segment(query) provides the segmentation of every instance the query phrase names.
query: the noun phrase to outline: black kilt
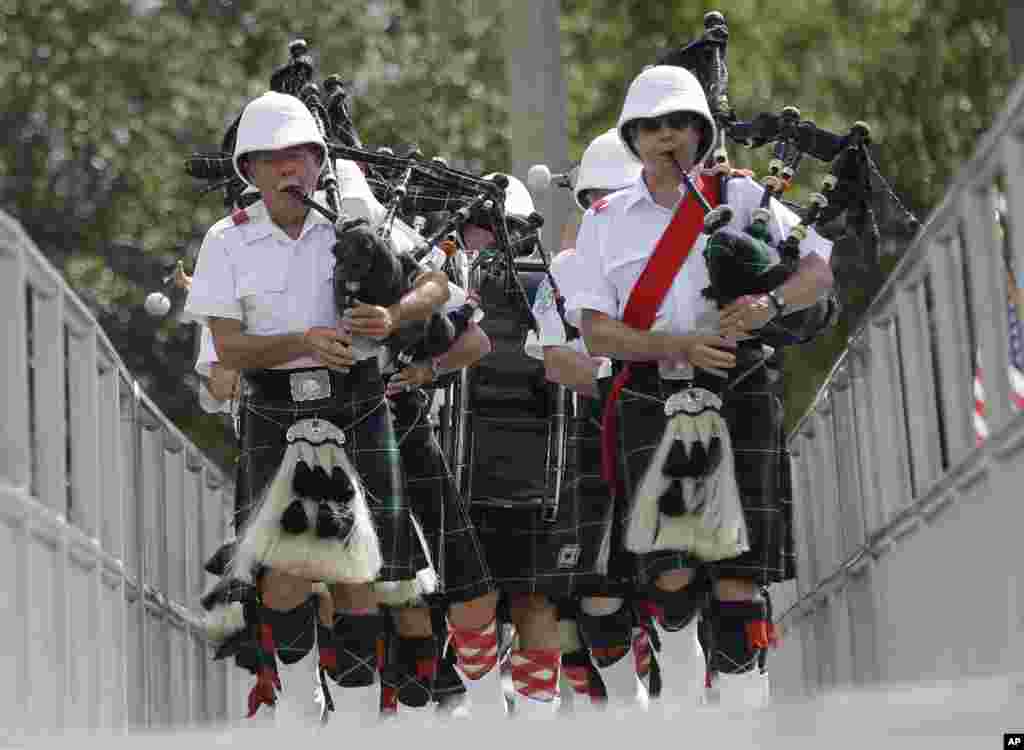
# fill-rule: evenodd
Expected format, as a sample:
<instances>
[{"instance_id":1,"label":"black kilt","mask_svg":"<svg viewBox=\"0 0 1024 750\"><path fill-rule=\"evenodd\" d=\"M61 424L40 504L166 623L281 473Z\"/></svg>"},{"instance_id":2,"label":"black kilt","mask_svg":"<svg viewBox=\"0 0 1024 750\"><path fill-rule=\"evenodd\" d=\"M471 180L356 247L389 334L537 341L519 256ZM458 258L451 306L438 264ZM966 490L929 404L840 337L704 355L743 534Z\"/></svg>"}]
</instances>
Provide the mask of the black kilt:
<instances>
[{"instance_id":1,"label":"black kilt","mask_svg":"<svg viewBox=\"0 0 1024 750\"><path fill-rule=\"evenodd\" d=\"M750 550L738 557L704 564L685 551L668 550L636 555L637 583L649 586L661 573L682 568L695 568L706 564L714 577L748 579L764 586L793 576L791 541L791 504L787 483L788 473L782 468L784 440L781 372L775 362L764 360L758 346L742 345L738 352L738 365L730 372L731 380L723 396L722 415L728 426L733 449L736 475L749 536ZM662 436L666 423L663 408L664 401L678 386L672 381L662 381L655 364L633 363L632 378L622 392L619 401L619 439L620 472L628 497L632 497Z\"/></svg>"},{"instance_id":2,"label":"black kilt","mask_svg":"<svg viewBox=\"0 0 1024 750\"><path fill-rule=\"evenodd\" d=\"M557 514L553 522L545 519L539 506L523 503L517 488L547 489L542 456L546 450L547 420L522 415L515 435L537 443L525 453L502 421L476 418L471 422L473 431L483 429L485 433L471 435L475 446L491 446L483 456L475 452L473 496L479 500L471 504L471 515L475 523L496 585L506 593L542 593L554 598L607 592L606 578L596 572L597 559L612 502L604 482L593 474L599 471L599 425L596 402L581 397L581 414L568 418L565 468ZM478 481L482 462L490 464L484 482ZM505 499L505 507L487 504ZM611 559L622 560L617 553ZM526 428L532 422L532 433Z\"/></svg>"},{"instance_id":3,"label":"black kilt","mask_svg":"<svg viewBox=\"0 0 1024 750\"><path fill-rule=\"evenodd\" d=\"M487 315L480 324L492 342L492 351L471 370L467 427L467 465L462 487L470 503L470 513L496 586L506 593L544 593L555 599L603 589L603 579L595 570L609 503L608 492L589 481L577 490L575 467L589 444L584 436L592 435L598 423L570 418L567 425L567 454L557 514L553 521L545 520L535 498L548 496L549 434L557 389L545 380L543 364L525 354L523 346L529 320L523 308L533 303L531 298L522 303L515 294L509 295L502 281L486 278L479 290ZM544 274L520 271L519 278L529 297L535 293Z\"/></svg>"},{"instance_id":4,"label":"black kilt","mask_svg":"<svg viewBox=\"0 0 1024 750\"><path fill-rule=\"evenodd\" d=\"M345 451L362 480L379 540L383 564L378 580L393 581L414 579L426 558L410 521L409 509L404 495L400 461L390 410L384 395L384 385L376 358L359 361L347 374L328 369L332 391L330 398L295 402L291 396L289 374L323 368L304 368L293 370L248 370L243 373L245 386L240 410L241 450L238 466L235 505L235 524L240 533L250 513L258 505L261 495L278 469L286 450L286 432L291 425L303 419L321 418L343 429L346 437Z\"/></svg>"},{"instance_id":5,"label":"black kilt","mask_svg":"<svg viewBox=\"0 0 1024 750\"><path fill-rule=\"evenodd\" d=\"M494 588L482 548L472 523L465 503L456 488L429 417L432 391L416 390L398 394L390 399L406 485L406 497L412 511L421 524L439 580L436 594L428 599L441 603L463 602L482 596Z\"/></svg>"}]
</instances>

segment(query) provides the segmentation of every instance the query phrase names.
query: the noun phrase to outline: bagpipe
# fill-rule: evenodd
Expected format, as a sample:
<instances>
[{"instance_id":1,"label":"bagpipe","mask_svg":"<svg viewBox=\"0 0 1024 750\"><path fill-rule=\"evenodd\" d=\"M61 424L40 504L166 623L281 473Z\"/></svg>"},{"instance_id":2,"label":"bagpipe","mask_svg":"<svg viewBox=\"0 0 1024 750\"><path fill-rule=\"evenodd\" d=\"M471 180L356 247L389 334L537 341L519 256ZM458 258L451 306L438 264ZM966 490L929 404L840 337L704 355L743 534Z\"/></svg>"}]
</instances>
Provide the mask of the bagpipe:
<instances>
[{"instance_id":1,"label":"bagpipe","mask_svg":"<svg viewBox=\"0 0 1024 750\"><path fill-rule=\"evenodd\" d=\"M442 157L425 158L414 145L399 157L390 146L371 150L364 146L350 114L348 90L339 74L328 76L320 87L314 82L315 68L307 43L300 39L289 44L289 60L270 75L270 89L298 97L313 115L328 146L329 157L318 186L326 198L324 203L304 194L295 196L333 222L336 231L334 279L335 301L340 317L356 298L365 303L384 306L395 304L410 288L412 279L423 269L444 270L455 284L469 292L470 276L500 280L506 294L516 302L525 321L532 325L527 293L519 279L515 260L534 251L542 218L509 216L504 209L508 177L499 174L486 178L452 167ZM220 151L195 153L185 160L185 173L207 183L200 192L222 191L226 208L242 208L260 198L234 171L232 159L240 114L225 132ZM433 357L447 350L475 314L468 304L447 316L435 314L423 325L401 330L386 342L398 361L405 362ZM335 166L340 162L358 165L360 181L385 210L372 227L366 217L348 215L343 209L346 195ZM469 222L489 230L495 238L493 246L478 254L467 270L456 257L461 246L460 230Z\"/></svg>"},{"instance_id":2,"label":"bagpipe","mask_svg":"<svg viewBox=\"0 0 1024 750\"><path fill-rule=\"evenodd\" d=\"M682 66L695 75L703 87L718 130L718 141L705 171L720 175L722 204L728 205L728 182L732 179L725 141L753 149L770 146L772 151L768 174L763 181L762 211L755 211L752 223L741 234L727 228L711 234L705 256L711 281L707 296L723 305L745 294L758 294L774 289L797 270L800 244L813 229L824 238L857 247L870 265L878 266L879 214L896 217L908 232L916 231L918 222L903 205L880 172L871 150L871 128L859 120L845 134L833 133L802 117L801 109L787 105L778 113L760 113L748 120L739 119L730 102L727 56L729 31L723 15L715 10L704 16L704 31L697 40L659 54L657 64ZM836 323L839 313L839 300L831 294L810 307L774 318L757 335L766 344L777 347L808 342ZM811 195L806 207L783 199L806 156L831 166L819 190ZM772 238L768 232L769 210L773 198L795 211L802 221L784 238Z\"/></svg>"},{"instance_id":3,"label":"bagpipe","mask_svg":"<svg viewBox=\"0 0 1024 750\"><path fill-rule=\"evenodd\" d=\"M850 238L869 256L876 256L879 237L877 211L895 208L902 211L909 227L916 225L879 172L870 150L870 128L857 121L846 134L832 133L803 118L798 108L787 105L778 114L762 113L747 121L738 118L729 100L729 75L726 59L729 31L721 12L710 12L704 16L704 31L698 40L659 55L657 64L681 66L694 74L704 89L717 129L717 140L702 174L718 181L720 203L713 209L685 169L679 168L688 191L705 210L703 232L706 237L703 253L710 284L701 294L710 302L708 334L717 331L717 312L743 296L771 293L799 270L801 244L815 231L827 239ZM705 561L732 557L748 550L748 536L739 496L731 446L730 426L723 417L723 402L757 369L765 366L773 349L810 342L836 323L841 305L832 291L804 309L789 311L774 300L777 315L740 345L736 370L721 373L692 367L684 385L664 402L665 429L632 501L625 543L634 552L683 547ZM749 224L740 231L729 225L735 217L729 202L729 182L735 178L726 152L726 140L750 148L771 145L772 155L759 206L752 211ZM783 200L801 164L808 156L831 167L805 207ZM800 221L783 237L774 236L776 201L795 211Z\"/></svg>"}]
</instances>

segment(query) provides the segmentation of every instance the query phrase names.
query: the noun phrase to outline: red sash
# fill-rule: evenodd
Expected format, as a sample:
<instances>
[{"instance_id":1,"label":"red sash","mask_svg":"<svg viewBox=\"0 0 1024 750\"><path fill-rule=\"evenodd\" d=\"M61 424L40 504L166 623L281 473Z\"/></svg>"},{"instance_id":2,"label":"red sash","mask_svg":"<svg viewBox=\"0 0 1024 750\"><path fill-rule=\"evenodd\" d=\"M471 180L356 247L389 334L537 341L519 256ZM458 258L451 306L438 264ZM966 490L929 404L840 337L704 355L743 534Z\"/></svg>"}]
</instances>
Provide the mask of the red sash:
<instances>
[{"instance_id":1,"label":"red sash","mask_svg":"<svg viewBox=\"0 0 1024 750\"><path fill-rule=\"evenodd\" d=\"M639 330L649 330L655 319L657 311L693 248L703 228L704 209L689 191L678 206L668 226L658 241L627 302L622 319L626 325ZM614 381L602 417L602 475L614 492L617 482L617 465L615 451L617 436L617 402L631 375L631 366L628 362ZM695 183L712 207L718 206L720 191L720 178L716 177L706 180L698 176Z\"/></svg>"}]
</instances>

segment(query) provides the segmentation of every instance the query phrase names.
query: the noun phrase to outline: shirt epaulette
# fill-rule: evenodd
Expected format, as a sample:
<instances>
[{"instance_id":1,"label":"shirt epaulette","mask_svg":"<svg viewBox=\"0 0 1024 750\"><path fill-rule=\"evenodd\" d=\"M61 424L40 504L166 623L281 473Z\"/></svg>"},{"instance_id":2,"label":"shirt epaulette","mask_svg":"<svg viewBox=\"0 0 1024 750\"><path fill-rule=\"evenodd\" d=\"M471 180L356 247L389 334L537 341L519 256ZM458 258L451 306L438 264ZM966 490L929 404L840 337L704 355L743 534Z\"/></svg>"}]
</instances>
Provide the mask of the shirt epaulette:
<instances>
[{"instance_id":1,"label":"shirt epaulette","mask_svg":"<svg viewBox=\"0 0 1024 750\"><path fill-rule=\"evenodd\" d=\"M231 214L231 219L234 225L236 226L250 222L250 217L245 209L236 209Z\"/></svg>"}]
</instances>

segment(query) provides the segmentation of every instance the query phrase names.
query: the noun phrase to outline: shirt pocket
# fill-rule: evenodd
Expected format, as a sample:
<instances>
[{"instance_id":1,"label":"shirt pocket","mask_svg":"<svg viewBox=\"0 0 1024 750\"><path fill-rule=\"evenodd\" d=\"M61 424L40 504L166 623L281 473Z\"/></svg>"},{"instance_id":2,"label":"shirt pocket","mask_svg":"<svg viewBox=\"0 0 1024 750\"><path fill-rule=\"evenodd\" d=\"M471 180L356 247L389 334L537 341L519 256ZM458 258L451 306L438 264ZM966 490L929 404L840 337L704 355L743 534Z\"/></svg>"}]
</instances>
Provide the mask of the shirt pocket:
<instances>
[{"instance_id":1,"label":"shirt pocket","mask_svg":"<svg viewBox=\"0 0 1024 750\"><path fill-rule=\"evenodd\" d=\"M287 286L288 260L285 254L258 259L240 275L238 292L243 311L243 323L247 333L261 335L279 334L288 332L289 308L290 303L286 292Z\"/></svg>"}]
</instances>

